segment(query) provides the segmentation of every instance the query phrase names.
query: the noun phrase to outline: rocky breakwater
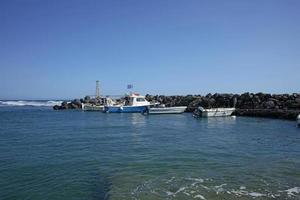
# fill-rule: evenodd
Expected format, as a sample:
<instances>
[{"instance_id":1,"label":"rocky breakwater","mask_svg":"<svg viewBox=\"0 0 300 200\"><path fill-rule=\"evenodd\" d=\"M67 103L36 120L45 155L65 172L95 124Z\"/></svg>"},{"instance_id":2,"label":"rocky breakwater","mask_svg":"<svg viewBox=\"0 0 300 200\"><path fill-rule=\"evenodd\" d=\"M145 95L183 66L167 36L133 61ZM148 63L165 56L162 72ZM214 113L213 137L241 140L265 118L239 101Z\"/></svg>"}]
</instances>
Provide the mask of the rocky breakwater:
<instances>
[{"instance_id":1,"label":"rocky breakwater","mask_svg":"<svg viewBox=\"0 0 300 200\"><path fill-rule=\"evenodd\" d=\"M158 102L168 107L175 106L187 106L186 112L193 112L197 107L201 106L205 108L232 107L236 108L234 115L243 116L265 117L276 118L290 119L295 120L297 116L300 112L300 93L286 94L278 94L256 93L230 94L218 94L220 93L210 94L210 93L204 96L200 95L184 95L186 96L178 95L174 96L154 95L146 95L146 99L151 102ZM82 103L86 103L94 105L103 105L103 99L89 98L91 97L87 96L83 99L76 99L72 101L68 102L64 101L61 105L57 105L52 108L56 110L71 109L82 109Z\"/></svg>"},{"instance_id":2,"label":"rocky breakwater","mask_svg":"<svg viewBox=\"0 0 300 200\"><path fill-rule=\"evenodd\" d=\"M75 99L69 102L65 101L60 105L56 105L52 108L55 110L59 110L72 109L81 109L83 103L95 105L101 105L103 104L102 99L99 98L99 99L88 97L90 96L87 96L83 99Z\"/></svg>"},{"instance_id":3,"label":"rocky breakwater","mask_svg":"<svg viewBox=\"0 0 300 200\"><path fill-rule=\"evenodd\" d=\"M300 94L295 93L293 94L270 94L262 93L226 94L221 94L217 93L215 94L208 94L204 96L198 95L175 96L151 95L146 95L146 98L148 101L159 102L168 106L187 106L187 112L193 112L197 107L201 106L205 108L232 107L236 107L235 115L244 116L266 117L275 118L292 119L294 120L300 112Z\"/></svg>"},{"instance_id":4,"label":"rocky breakwater","mask_svg":"<svg viewBox=\"0 0 300 200\"><path fill-rule=\"evenodd\" d=\"M70 102L64 101L60 104L62 105L57 105L53 106L53 109L56 110L73 109L80 109L82 108L82 104L83 102L79 99L74 99L74 100Z\"/></svg>"}]
</instances>

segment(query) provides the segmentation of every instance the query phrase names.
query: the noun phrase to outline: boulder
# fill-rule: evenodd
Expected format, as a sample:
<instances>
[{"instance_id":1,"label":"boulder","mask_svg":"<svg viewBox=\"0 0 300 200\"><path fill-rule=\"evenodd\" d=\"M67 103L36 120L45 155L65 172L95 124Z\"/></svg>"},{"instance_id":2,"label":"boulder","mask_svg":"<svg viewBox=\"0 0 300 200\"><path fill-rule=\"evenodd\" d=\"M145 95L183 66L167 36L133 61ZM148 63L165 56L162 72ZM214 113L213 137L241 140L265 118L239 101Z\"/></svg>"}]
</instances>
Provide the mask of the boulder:
<instances>
[{"instance_id":1,"label":"boulder","mask_svg":"<svg viewBox=\"0 0 300 200\"><path fill-rule=\"evenodd\" d=\"M187 107L186 111L188 112L192 112L200 106L201 106L202 98L200 98L202 97L198 98L188 104Z\"/></svg>"},{"instance_id":2,"label":"boulder","mask_svg":"<svg viewBox=\"0 0 300 200\"><path fill-rule=\"evenodd\" d=\"M84 103L90 103L88 102L92 99L91 98L90 96L85 96L84 99Z\"/></svg>"},{"instance_id":3,"label":"boulder","mask_svg":"<svg viewBox=\"0 0 300 200\"><path fill-rule=\"evenodd\" d=\"M69 108L68 103L67 101L63 101L61 105L62 109L68 109Z\"/></svg>"},{"instance_id":4,"label":"boulder","mask_svg":"<svg viewBox=\"0 0 300 200\"><path fill-rule=\"evenodd\" d=\"M263 107L267 109L270 109L275 108L276 103L275 105L274 101L270 100L266 102L264 102Z\"/></svg>"},{"instance_id":5,"label":"boulder","mask_svg":"<svg viewBox=\"0 0 300 200\"><path fill-rule=\"evenodd\" d=\"M57 105L56 105L52 107L54 108L52 109L57 110L61 110L61 106Z\"/></svg>"},{"instance_id":6,"label":"boulder","mask_svg":"<svg viewBox=\"0 0 300 200\"><path fill-rule=\"evenodd\" d=\"M72 103L72 107L76 108L74 107L78 108L81 108L82 107L82 103L81 103L80 99L76 99L71 102Z\"/></svg>"}]
</instances>

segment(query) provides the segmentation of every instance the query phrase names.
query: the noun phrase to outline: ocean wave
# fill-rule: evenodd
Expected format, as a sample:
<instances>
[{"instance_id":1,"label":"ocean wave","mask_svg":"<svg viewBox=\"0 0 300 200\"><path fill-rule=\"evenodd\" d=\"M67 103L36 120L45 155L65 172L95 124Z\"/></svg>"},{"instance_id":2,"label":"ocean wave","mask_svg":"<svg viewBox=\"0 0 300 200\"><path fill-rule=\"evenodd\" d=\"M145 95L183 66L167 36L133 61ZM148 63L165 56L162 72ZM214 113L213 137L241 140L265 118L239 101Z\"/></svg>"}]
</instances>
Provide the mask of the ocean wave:
<instances>
[{"instance_id":1,"label":"ocean wave","mask_svg":"<svg viewBox=\"0 0 300 200\"><path fill-rule=\"evenodd\" d=\"M207 197L235 199L237 198L252 199L274 199L278 198L287 199L287 198L298 199L300 192L300 187L291 187L290 189L282 190L267 188L262 187L262 188L254 190L247 187L243 185L237 187L237 185L232 185L228 183L216 184L215 180L209 178L191 177L185 178L181 178L172 177L165 179L159 179L149 180L143 183L136 188L131 194L137 199L142 198L145 194L149 195L149 193L162 198L171 199L193 198L198 199L206 200Z\"/></svg>"},{"instance_id":2,"label":"ocean wave","mask_svg":"<svg viewBox=\"0 0 300 200\"><path fill-rule=\"evenodd\" d=\"M46 107L50 107L55 105L59 105L63 102L61 101L56 101L52 100L48 101L33 101L29 100L29 101L22 100L14 101L16 100L12 100L10 101L0 101L0 106L31 106L44 107L42 106Z\"/></svg>"}]
</instances>

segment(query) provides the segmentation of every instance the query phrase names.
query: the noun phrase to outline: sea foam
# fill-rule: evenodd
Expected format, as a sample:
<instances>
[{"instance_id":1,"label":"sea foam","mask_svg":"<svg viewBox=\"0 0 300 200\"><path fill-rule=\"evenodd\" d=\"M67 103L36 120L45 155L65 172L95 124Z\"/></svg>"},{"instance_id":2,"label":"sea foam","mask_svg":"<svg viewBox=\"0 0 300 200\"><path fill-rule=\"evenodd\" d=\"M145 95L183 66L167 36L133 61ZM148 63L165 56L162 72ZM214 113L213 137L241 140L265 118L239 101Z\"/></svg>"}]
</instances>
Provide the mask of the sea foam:
<instances>
[{"instance_id":1,"label":"sea foam","mask_svg":"<svg viewBox=\"0 0 300 200\"><path fill-rule=\"evenodd\" d=\"M41 106L50 107L55 105L59 105L63 102L61 101L54 101L52 100L48 101L44 101L24 100L10 100L6 101L0 101L0 106L34 106L43 107Z\"/></svg>"}]
</instances>

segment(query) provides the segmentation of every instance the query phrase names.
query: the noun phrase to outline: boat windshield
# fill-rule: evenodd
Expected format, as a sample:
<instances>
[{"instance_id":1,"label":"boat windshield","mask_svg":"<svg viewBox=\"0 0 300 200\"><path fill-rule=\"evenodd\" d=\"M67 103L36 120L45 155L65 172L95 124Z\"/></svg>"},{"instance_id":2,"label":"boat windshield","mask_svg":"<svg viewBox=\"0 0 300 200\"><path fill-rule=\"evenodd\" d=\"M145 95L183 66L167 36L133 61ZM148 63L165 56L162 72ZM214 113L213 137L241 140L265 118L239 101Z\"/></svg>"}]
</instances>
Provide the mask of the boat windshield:
<instances>
[{"instance_id":1,"label":"boat windshield","mask_svg":"<svg viewBox=\"0 0 300 200\"><path fill-rule=\"evenodd\" d=\"M146 100L143 98L137 98L136 101L139 102L144 102Z\"/></svg>"}]
</instances>

